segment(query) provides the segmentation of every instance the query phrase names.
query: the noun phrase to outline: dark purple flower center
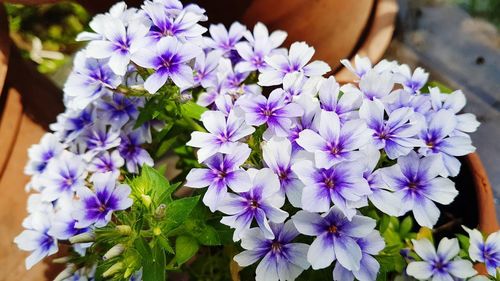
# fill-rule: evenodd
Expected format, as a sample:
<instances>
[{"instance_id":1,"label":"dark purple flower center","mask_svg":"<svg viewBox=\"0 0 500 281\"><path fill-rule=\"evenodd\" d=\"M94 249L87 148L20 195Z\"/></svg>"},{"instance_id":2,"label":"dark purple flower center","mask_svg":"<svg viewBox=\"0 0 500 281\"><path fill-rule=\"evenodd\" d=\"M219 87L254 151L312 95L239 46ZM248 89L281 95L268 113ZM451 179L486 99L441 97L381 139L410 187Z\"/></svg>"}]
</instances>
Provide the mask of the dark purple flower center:
<instances>
[{"instance_id":1,"label":"dark purple flower center","mask_svg":"<svg viewBox=\"0 0 500 281\"><path fill-rule=\"evenodd\" d=\"M249 202L249 204L250 208L255 209L257 209L259 207L259 203L256 201L258 200L252 199Z\"/></svg>"},{"instance_id":2,"label":"dark purple flower center","mask_svg":"<svg viewBox=\"0 0 500 281\"><path fill-rule=\"evenodd\" d=\"M325 178L324 183L325 184L327 188L332 189L335 187L335 183L333 179L331 178Z\"/></svg>"},{"instance_id":3,"label":"dark purple flower center","mask_svg":"<svg viewBox=\"0 0 500 281\"><path fill-rule=\"evenodd\" d=\"M336 234L338 233L338 229L337 226L333 225L332 225L328 227L328 232L332 234Z\"/></svg>"},{"instance_id":4,"label":"dark purple flower center","mask_svg":"<svg viewBox=\"0 0 500 281\"><path fill-rule=\"evenodd\" d=\"M277 241L273 241L271 245L271 250L274 252L281 252L282 247L281 243Z\"/></svg>"}]
</instances>

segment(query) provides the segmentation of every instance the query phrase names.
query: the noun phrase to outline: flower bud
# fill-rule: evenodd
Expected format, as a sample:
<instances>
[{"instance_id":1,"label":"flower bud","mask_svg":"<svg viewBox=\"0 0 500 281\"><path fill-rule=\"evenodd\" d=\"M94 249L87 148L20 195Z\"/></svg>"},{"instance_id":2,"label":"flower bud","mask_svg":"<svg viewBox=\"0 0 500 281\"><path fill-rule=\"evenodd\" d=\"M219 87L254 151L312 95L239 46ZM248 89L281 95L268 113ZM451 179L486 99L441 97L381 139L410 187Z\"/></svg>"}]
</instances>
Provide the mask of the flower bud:
<instances>
[{"instance_id":1,"label":"flower bud","mask_svg":"<svg viewBox=\"0 0 500 281\"><path fill-rule=\"evenodd\" d=\"M193 98L192 94L189 92L184 92L180 94L180 102L183 103L187 103L187 102L192 100Z\"/></svg>"},{"instance_id":2,"label":"flower bud","mask_svg":"<svg viewBox=\"0 0 500 281\"><path fill-rule=\"evenodd\" d=\"M69 239L70 243L74 244L77 243L81 243L94 242L96 237L95 238L95 233L91 232L86 232L70 237Z\"/></svg>"},{"instance_id":3,"label":"flower bud","mask_svg":"<svg viewBox=\"0 0 500 281\"><path fill-rule=\"evenodd\" d=\"M68 256L64 256L66 257L61 257L53 259L52 262L52 263L59 264L65 264L69 262L71 258Z\"/></svg>"},{"instance_id":4,"label":"flower bud","mask_svg":"<svg viewBox=\"0 0 500 281\"><path fill-rule=\"evenodd\" d=\"M160 228L159 227L155 227L154 229L153 227L153 233L156 237L157 236L161 235L162 232Z\"/></svg>"},{"instance_id":5,"label":"flower bud","mask_svg":"<svg viewBox=\"0 0 500 281\"><path fill-rule=\"evenodd\" d=\"M166 205L164 204L160 204L156 209L154 215L157 220L158 220L162 219L165 215L166 211Z\"/></svg>"},{"instance_id":6,"label":"flower bud","mask_svg":"<svg viewBox=\"0 0 500 281\"><path fill-rule=\"evenodd\" d=\"M128 225L120 225L116 226L116 228L117 232L121 235L130 235L130 234L132 231L131 227Z\"/></svg>"},{"instance_id":7,"label":"flower bud","mask_svg":"<svg viewBox=\"0 0 500 281\"><path fill-rule=\"evenodd\" d=\"M145 207L149 207L150 206L152 201L150 196L148 195L142 194L141 197L142 201L145 206Z\"/></svg>"},{"instance_id":8,"label":"flower bud","mask_svg":"<svg viewBox=\"0 0 500 281\"><path fill-rule=\"evenodd\" d=\"M105 253L103 257L103 260L107 260L117 256L121 254L125 250L125 246L122 244L116 244Z\"/></svg>"},{"instance_id":9,"label":"flower bud","mask_svg":"<svg viewBox=\"0 0 500 281\"><path fill-rule=\"evenodd\" d=\"M107 278L112 276L116 274L122 270L124 266L125 265L121 262L118 262L114 264L109 268L102 274L102 277Z\"/></svg>"},{"instance_id":10,"label":"flower bud","mask_svg":"<svg viewBox=\"0 0 500 281\"><path fill-rule=\"evenodd\" d=\"M74 264L67 264L69 265L54 278L54 281L61 281L66 279L72 276L76 270L76 268Z\"/></svg>"}]
</instances>

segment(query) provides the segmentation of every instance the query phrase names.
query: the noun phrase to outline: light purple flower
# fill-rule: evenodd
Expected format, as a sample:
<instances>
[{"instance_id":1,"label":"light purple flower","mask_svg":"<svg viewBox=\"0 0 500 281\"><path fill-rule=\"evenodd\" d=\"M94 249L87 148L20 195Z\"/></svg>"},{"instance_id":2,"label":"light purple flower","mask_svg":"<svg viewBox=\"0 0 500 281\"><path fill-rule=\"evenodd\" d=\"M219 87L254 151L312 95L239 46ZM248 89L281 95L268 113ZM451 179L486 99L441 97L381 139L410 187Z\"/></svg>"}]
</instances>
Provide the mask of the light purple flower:
<instances>
[{"instance_id":1,"label":"light purple flower","mask_svg":"<svg viewBox=\"0 0 500 281\"><path fill-rule=\"evenodd\" d=\"M221 111L206 111L201 115L201 120L208 132L200 132L196 131L191 134L191 140L186 145L200 148L197 153L198 159L200 163L205 161L208 158L218 152L223 153L229 153L239 145L245 145L247 144L238 143L239 140L253 133L255 129L247 124L245 122L243 118L237 116L234 111L231 111L227 119Z\"/></svg>"},{"instance_id":2,"label":"light purple flower","mask_svg":"<svg viewBox=\"0 0 500 281\"><path fill-rule=\"evenodd\" d=\"M129 63L132 55L141 49L145 47L145 36L148 32L149 26L138 20L127 25L121 20L108 15L103 32L103 40L93 40L89 42L86 49L87 55L94 58L101 59L109 58L108 66L118 75L125 75Z\"/></svg>"},{"instance_id":3,"label":"light purple flower","mask_svg":"<svg viewBox=\"0 0 500 281\"><path fill-rule=\"evenodd\" d=\"M236 44L240 41L246 31L246 27L238 22L234 22L230 27L228 31L223 24L211 25L209 28L209 32L211 37L205 38L205 45L210 48L221 51L226 57L231 58L231 61L239 60L239 57L235 49Z\"/></svg>"},{"instance_id":4,"label":"light purple flower","mask_svg":"<svg viewBox=\"0 0 500 281\"><path fill-rule=\"evenodd\" d=\"M24 174L31 176L31 179L27 186L26 185L27 189L33 188L36 190L40 190L41 186L40 177L45 170L50 160L57 157L64 149L64 145L60 143L58 138L54 134L46 133L42 138L39 144L32 145L28 150L29 159L24 169Z\"/></svg>"},{"instance_id":5,"label":"light purple flower","mask_svg":"<svg viewBox=\"0 0 500 281\"><path fill-rule=\"evenodd\" d=\"M498 278L498 268L500 268L500 230L490 234L485 241L480 231L476 229L471 230L465 227L463 228L468 232L470 239L470 245L468 250L471 260L476 262L480 262L485 264L488 272L491 276Z\"/></svg>"},{"instance_id":6,"label":"light purple flower","mask_svg":"<svg viewBox=\"0 0 500 281\"><path fill-rule=\"evenodd\" d=\"M96 111L92 107L88 107L83 110L67 110L63 113L57 116L57 122L50 125L50 128L58 138L66 144L70 144L74 140L80 136L87 128L93 125L96 119Z\"/></svg>"},{"instance_id":7,"label":"light purple flower","mask_svg":"<svg viewBox=\"0 0 500 281\"><path fill-rule=\"evenodd\" d=\"M348 120L357 117L357 111L360 107L362 103L362 97L358 91L351 91L352 87L346 86L343 87L343 92L341 95L339 84L335 80L334 76L330 76L329 78L323 81L320 87L319 92L320 105L323 110L335 112L343 123Z\"/></svg>"},{"instance_id":8,"label":"light purple flower","mask_svg":"<svg viewBox=\"0 0 500 281\"><path fill-rule=\"evenodd\" d=\"M310 129L306 129L299 133L299 137L296 142L307 151L314 153L315 159L315 163L318 168L328 168L337 163L347 160L355 160L360 154L357 150L367 144L370 139L370 130L368 130L364 121L359 119L347 121L343 124L340 123L340 119L336 113L323 110L321 110L319 117L318 133Z\"/></svg>"},{"instance_id":9,"label":"light purple flower","mask_svg":"<svg viewBox=\"0 0 500 281\"><path fill-rule=\"evenodd\" d=\"M340 263L336 263L333 273L333 280L338 281L353 281L355 277L358 281L371 281L376 280L379 272L380 266L377 260L371 255L376 255L385 248L385 243L378 231L374 230L365 237L355 239L362 252L362 257L360 261L360 269L351 271L343 267Z\"/></svg>"},{"instance_id":10,"label":"light purple flower","mask_svg":"<svg viewBox=\"0 0 500 281\"><path fill-rule=\"evenodd\" d=\"M447 178L438 177L442 170L440 159L436 156L429 156L421 158L412 150L407 156L400 157L395 165L382 169L381 172L384 180L391 189L395 190L394 194L401 203L402 209L401 215L411 210L417 222L421 226L432 228L439 218L440 212L434 202L446 205L451 203L458 193L454 185L453 181Z\"/></svg>"},{"instance_id":11,"label":"light purple flower","mask_svg":"<svg viewBox=\"0 0 500 281\"><path fill-rule=\"evenodd\" d=\"M351 220L344 216L341 210L337 207L333 207L329 212L322 215L305 211L298 211L292 218L294 225L300 233L310 236L317 236L308 249L307 259L314 270L328 267L335 260L348 270L359 270L362 257L363 256L360 245L356 241L356 239L365 237L373 231L376 224L375 220L365 216L357 215L353 216Z\"/></svg>"},{"instance_id":12,"label":"light purple flower","mask_svg":"<svg viewBox=\"0 0 500 281\"><path fill-rule=\"evenodd\" d=\"M302 190L304 185L292 171L292 164L295 162L296 158L292 153L292 147L291 143L288 139L274 137L270 140L262 145L263 159L267 166L278 176L280 183L280 192L284 198L285 194L291 204L295 207L301 207Z\"/></svg>"},{"instance_id":13,"label":"light purple flower","mask_svg":"<svg viewBox=\"0 0 500 281\"><path fill-rule=\"evenodd\" d=\"M195 83L201 85L203 88L216 87L218 83L217 76L217 67L222 56L219 51L211 51L207 53L201 52L196 58L194 68L195 73L194 80Z\"/></svg>"},{"instance_id":14,"label":"light purple flower","mask_svg":"<svg viewBox=\"0 0 500 281\"><path fill-rule=\"evenodd\" d=\"M242 267L248 266L263 258L257 267L255 280L262 281L294 280L305 270L309 268L309 264L306 257L307 255L308 245L301 243L294 243L292 242L299 234L291 220L283 224L279 224L269 223L275 238L271 239L264 237L259 228L253 228L249 230L243 235L241 245L245 250L234 257L234 260Z\"/></svg>"},{"instance_id":15,"label":"light purple flower","mask_svg":"<svg viewBox=\"0 0 500 281\"><path fill-rule=\"evenodd\" d=\"M366 204L365 196L371 193L370 189L367 182L363 177L363 167L357 162L342 162L327 169L321 168L315 168L312 162L308 160L298 160L292 167L293 172L297 175L304 185L302 193L302 209L313 212L327 212L330 208L332 203L340 209L348 218L352 218L356 213L356 208Z\"/></svg>"},{"instance_id":16,"label":"light purple flower","mask_svg":"<svg viewBox=\"0 0 500 281\"><path fill-rule=\"evenodd\" d=\"M410 93L401 89L394 91L392 95L394 95L395 99L389 103L385 104L386 109L389 113L397 109L405 107L412 108L416 112L424 115L431 112L431 102L430 104L431 99L429 95L420 94L418 95Z\"/></svg>"},{"instance_id":17,"label":"light purple flower","mask_svg":"<svg viewBox=\"0 0 500 281\"><path fill-rule=\"evenodd\" d=\"M204 204L209 207L212 212L216 211L219 204L226 198L228 185L234 192L247 192L251 187L249 174L239 167L246 161L252 151L248 148L239 148L231 153L223 155L218 153L206 160L205 165L209 168L193 168L186 177L186 182L185 186L196 188L208 187L203 199Z\"/></svg>"},{"instance_id":18,"label":"light purple flower","mask_svg":"<svg viewBox=\"0 0 500 281\"><path fill-rule=\"evenodd\" d=\"M132 60L141 67L151 68L156 71L147 78L144 84L144 88L151 93L155 93L166 83L169 78L181 89L188 88L194 84L193 71L187 62L197 56L202 51L199 47L190 43L181 43L174 37L165 37L158 42L154 50L144 48L134 54Z\"/></svg>"},{"instance_id":19,"label":"light purple flower","mask_svg":"<svg viewBox=\"0 0 500 281\"><path fill-rule=\"evenodd\" d=\"M101 173L112 172L117 179L120 174L120 169L124 164L124 159L120 156L120 152L118 150L114 150L111 154L109 151L104 152L94 157L88 167L88 171L95 173Z\"/></svg>"},{"instance_id":20,"label":"light purple flower","mask_svg":"<svg viewBox=\"0 0 500 281\"><path fill-rule=\"evenodd\" d=\"M125 184L116 185L116 179L112 173L94 174L93 181L94 192L85 186L77 188L77 194L79 197L79 201L72 215L77 220L76 227L80 228L84 228L92 225L96 227L102 227L108 224L111 219L112 211L124 210L130 207L133 202L129 197L131 190L129 186Z\"/></svg>"},{"instance_id":21,"label":"light purple flower","mask_svg":"<svg viewBox=\"0 0 500 281\"><path fill-rule=\"evenodd\" d=\"M181 10L177 15L173 15L170 10L165 7L163 3L146 1L142 7L151 20L153 25L150 27L148 35L156 41L158 41L162 38L172 36L184 42L190 40L201 39L201 35L207 30L197 23L205 17L202 13L195 13L185 9Z\"/></svg>"},{"instance_id":22,"label":"light purple flower","mask_svg":"<svg viewBox=\"0 0 500 281\"><path fill-rule=\"evenodd\" d=\"M260 170L250 169L247 171L250 177L252 186L249 191L240 193L238 196L230 194L226 197L226 202L220 205L219 210L223 213L229 215L222 218L220 222L234 229L233 240L237 241L241 238L243 233L250 228L252 222L255 219L261 231L263 236L269 239L273 239L274 235L268 221L276 223L281 223L288 217L288 213L279 209L284 203L284 197L279 193L280 185L278 178L268 167Z\"/></svg>"},{"instance_id":23,"label":"light purple flower","mask_svg":"<svg viewBox=\"0 0 500 281\"><path fill-rule=\"evenodd\" d=\"M118 93L113 93L111 100L107 101L103 100L103 101L97 104L97 106L100 110L100 114L102 114L102 118L114 128L120 128L124 126L129 120L135 120L139 114L138 107L143 106L144 102L141 98L128 97Z\"/></svg>"},{"instance_id":24,"label":"light purple flower","mask_svg":"<svg viewBox=\"0 0 500 281\"><path fill-rule=\"evenodd\" d=\"M372 64L369 58L367 57L362 57L358 55L356 55L354 59L354 65L352 65L350 61L346 59L342 59L340 62L351 72L357 76L357 78L361 78L363 77L365 73L372 69Z\"/></svg>"},{"instance_id":25,"label":"light purple flower","mask_svg":"<svg viewBox=\"0 0 500 281\"><path fill-rule=\"evenodd\" d=\"M43 182L42 198L46 201L53 201L63 196L72 196L78 187L84 186L85 180L87 174L85 170L86 165L83 161L81 157L68 151L64 150L59 156L49 163L47 167L42 180Z\"/></svg>"},{"instance_id":26,"label":"light purple flower","mask_svg":"<svg viewBox=\"0 0 500 281\"><path fill-rule=\"evenodd\" d=\"M303 112L301 107L294 103L285 103L285 96L282 89L275 89L270 94L268 99L262 95L258 95L248 94L240 98L237 103L245 112L245 119L248 124L255 126L259 126L265 124L267 125L269 131L278 136L283 137L288 136L288 132L292 124L291 118L302 116Z\"/></svg>"},{"instance_id":27,"label":"light purple flower","mask_svg":"<svg viewBox=\"0 0 500 281\"><path fill-rule=\"evenodd\" d=\"M457 121L454 114L450 110L442 109L432 114L429 114L427 118L428 125L420 132L420 138L425 142L425 146L422 147L417 151L424 156L433 155L437 155L441 160L444 168L442 176L456 176L459 172L461 163L455 156L463 156L473 152L476 148L472 145L472 141L468 135L451 135L455 129L457 124Z\"/></svg>"},{"instance_id":28,"label":"light purple flower","mask_svg":"<svg viewBox=\"0 0 500 281\"><path fill-rule=\"evenodd\" d=\"M392 73L386 72L379 73L374 70L370 70L363 75L359 82L359 88L362 93L366 99L371 100L377 99L381 100L385 100L390 94L394 87L394 78Z\"/></svg>"},{"instance_id":29,"label":"light purple flower","mask_svg":"<svg viewBox=\"0 0 500 281\"><path fill-rule=\"evenodd\" d=\"M433 88L429 88L430 95L432 107L435 111L439 111L441 109L446 109L451 111L456 114L455 117L457 120L457 124L455 130L452 134L461 135L466 135L466 133L470 133L475 132L480 124L477 120L474 114L468 113L458 114L464 107L466 103L466 98L462 91L458 90L453 92L449 94L445 94L440 92L439 88L435 87Z\"/></svg>"},{"instance_id":30,"label":"light purple flower","mask_svg":"<svg viewBox=\"0 0 500 281\"><path fill-rule=\"evenodd\" d=\"M382 102L377 100L371 101L365 100L359 111L360 117L365 120L372 134L372 142L377 149L384 149L387 155L391 160L407 154L416 147L422 146L423 142L417 138L418 133L421 129L421 123L411 108L401 108L390 112L387 121L384 117L384 108Z\"/></svg>"},{"instance_id":31,"label":"light purple flower","mask_svg":"<svg viewBox=\"0 0 500 281\"><path fill-rule=\"evenodd\" d=\"M287 36L286 32L278 30L271 33L270 35L265 25L259 22L254 27L253 34L248 31L244 35L248 42L241 42L235 45L236 50L242 59L235 67L239 72L247 72L256 70L260 71L268 66L265 61L265 57L271 54L283 43Z\"/></svg>"},{"instance_id":32,"label":"light purple flower","mask_svg":"<svg viewBox=\"0 0 500 281\"><path fill-rule=\"evenodd\" d=\"M78 52L75 57L73 70L69 76L64 88L65 98L65 105L69 108L79 110L83 109L103 95L111 93L111 89L115 89L120 84L122 79L111 70L106 60L99 60L92 58L87 58L85 52Z\"/></svg>"},{"instance_id":33,"label":"light purple flower","mask_svg":"<svg viewBox=\"0 0 500 281\"><path fill-rule=\"evenodd\" d=\"M25 219L23 225L26 229L13 240L21 250L33 252L26 258L25 263L26 269L29 269L45 257L53 254L58 251L57 240L48 234L48 232L51 226L50 215L47 213L39 212L35 212Z\"/></svg>"},{"instance_id":34,"label":"light purple flower","mask_svg":"<svg viewBox=\"0 0 500 281\"><path fill-rule=\"evenodd\" d=\"M292 143L292 148L295 153L303 148L297 143L297 139L298 139L301 132L307 129L311 129L311 130L315 128L314 120L319 117L320 107L319 102L315 99L307 95L304 95L300 98L295 101L303 108L304 114L299 118L295 118L291 127L288 138Z\"/></svg>"},{"instance_id":35,"label":"light purple flower","mask_svg":"<svg viewBox=\"0 0 500 281\"><path fill-rule=\"evenodd\" d=\"M102 123L97 123L87 129L84 137L85 141L85 146L87 150L84 157L88 160L93 158L97 154L101 152L106 151L112 148L117 147L120 143L120 134L118 130L112 128L107 126Z\"/></svg>"},{"instance_id":36,"label":"light purple flower","mask_svg":"<svg viewBox=\"0 0 500 281\"><path fill-rule=\"evenodd\" d=\"M396 82L403 85L405 91L412 94L419 94L422 87L426 84L429 77L429 73L425 72L421 67L417 67L412 74L410 69L408 65L402 63L396 71L395 78Z\"/></svg>"},{"instance_id":37,"label":"light purple flower","mask_svg":"<svg viewBox=\"0 0 500 281\"><path fill-rule=\"evenodd\" d=\"M367 181L372 194L368 194L368 198L375 207L381 211L391 216L399 216L401 207L401 203L384 181L380 169L375 169L380 159L380 152L374 146L370 146L363 150L365 156L363 159L364 169L363 176Z\"/></svg>"},{"instance_id":38,"label":"light purple flower","mask_svg":"<svg viewBox=\"0 0 500 281\"><path fill-rule=\"evenodd\" d=\"M55 211L51 219L52 223L48 234L59 240L67 240L71 237L78 234L88 231L88 229L84 228L76 228L76 220L72 217L71 213L73 212L75 204L77 200L73 197L63 197L58 200L54 209Z\"/></svg>"},{"instance_id":39,"label":"light purple flower","mask_svg":"<svg viewBox=\"0 0 500 281\"><path fill-rule=\"evenodd\" d=\"M310 63L309 62L314 54L315 50L304 42L294 42L290 48L288 54L276 54L266 57L265 62L271 67L263 69L260 75L258 84L262 86L272 86L282 84L284 78L288 73L301 72L307 77L316 76L320 76L330 71L331 69L325 62L319 61L314 61Z\"/></svg>"},{"instance_id":40,"label":"light purple flower","mask_svg":"<svg viewBox=\"0 0 500 281\"><path fill-rule=\"evenodd\" d=\"M452 239L444 238L439 243L437 251L429 240L425 239L415 240L411 240L415 251L422 259L422 261L414 261L409 264L406 270L407 274L421 280L427 279L438 280L454 280L457 278L465 279L474 276L477 272L474 270L470 261L458 258L459 250L460 250L458 240L455 238Z\"/></svg>"},{"instance_id":41,"label":"light purple flower","mask_svg":"<svg viewBox=\"0 0 500 281\"><path fill-rule=\"evenodd\" d=\"M153 166L154 163L153 160L147 151L140 146L145 142L143 134L142 135L139 129L128 134L121 134L121 142L118 148L121 157L125 160L126 166L128 171L132 173L139 173L139 168L143 165Z\"/></svg>"}]
</instances>

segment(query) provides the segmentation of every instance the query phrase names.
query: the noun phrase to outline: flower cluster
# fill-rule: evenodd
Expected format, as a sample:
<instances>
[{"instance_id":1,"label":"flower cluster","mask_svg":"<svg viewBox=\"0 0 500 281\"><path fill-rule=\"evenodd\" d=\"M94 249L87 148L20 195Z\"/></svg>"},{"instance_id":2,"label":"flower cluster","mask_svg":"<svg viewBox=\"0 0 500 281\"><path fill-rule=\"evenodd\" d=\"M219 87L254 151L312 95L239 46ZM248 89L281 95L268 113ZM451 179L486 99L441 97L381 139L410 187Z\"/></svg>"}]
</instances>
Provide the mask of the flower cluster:
<instances>
[{"instance_id":1,"label":"flower cluster","mask_svg":"<svg viewBox=\"0 0 500 281\"><path fill-rule=\"evenodd\" d=\"M28 268L57 250L57 241L93 233L109 224L116 212L126 210L137 202L150 209L151 196L129 196L133 192L124 179L133 177L154 163L152 156L161 157L163 148L178 142L185 131L189 132L178 150L185 183L203 197L203 202L222 224L233 228L232 239L245 249L233 258L243 268L259 261L256 271L256 280L295 280L304 270L330 268L334 280L376 280L381 267L376 257L386 246L377 222L378 214L400 218L410 212L419 226L432 228L441 216L436 204L449 205L458 194L452 179L460 170L459 157L475 151L469 135L480 125L472 114L461 114L466 99L462 92L443 93L439 87L427 87L428 73L419 67L412 73L408 66L385 60L373 66L369 59L356 56L354 65L347 61L341 61L358 78L350 83L340 86L333 76L323 77L332 69L324 62L313 60L315 49L304 42L293 42L289 49L281 47L287 36L282 30L271 32L260 22L251 31L241 24L201 26L207 18L203 9L193 4L185 6L177 0L154 0L145 2L141 8L127 8L124 3L115 4L107 14L97 15L90 24L92 31L80 33L78 40L89 41L87 47L76 55L73 69L64 88L66 110L39 143L31 148L26 173L32 177L27 187L35 191L28 201L29 216L22 225L27 229L14 240L21 249L33 252L26 262ZM413 247L421 260L410 263L406 273L420 279L449 280L453 277L467 278L476 274L469 262L459 259L457 241L444 239L436 252L429 241L413 240ZM499 264L498 235L485 241L471 229L470 259L485 263L492 276ZM91 243L76 243L74 247L83 257ZM161 220L164 206L155 210L155 220ZM197 160L189 162L189 152L194 149ZM116 244L113 253L124 248ZM116 264L105 272L115 272ZM84 273L69 270L73 276ZM170 251L168 242L161 242ZM178 135L169 136L170 129ZM158 227L154 235L162 234Z\"/></svg>"}]
</instances>

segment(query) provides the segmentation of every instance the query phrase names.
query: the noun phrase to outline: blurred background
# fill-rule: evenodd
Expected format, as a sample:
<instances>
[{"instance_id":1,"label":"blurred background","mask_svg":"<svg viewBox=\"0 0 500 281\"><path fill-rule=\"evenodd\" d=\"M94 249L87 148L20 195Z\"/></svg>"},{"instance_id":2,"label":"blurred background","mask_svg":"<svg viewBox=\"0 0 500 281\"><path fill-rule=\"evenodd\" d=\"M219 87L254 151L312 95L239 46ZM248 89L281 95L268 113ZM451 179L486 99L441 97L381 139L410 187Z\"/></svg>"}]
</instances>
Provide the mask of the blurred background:
<instances>
[{"instance_id":1,"label":"blurred background","mask_svg":"<svg viewBox=\"0 0 500 281\"><path fill-rule=\"evenodd\" d=\"M398 5L393 34L388 45L381 47L384 58L426 68L431 74L431 79L436 80L453 89L462 89L469 100L465 111L474 113L482 124L479 129L472 137L488 173L493 187L497 212L500 216L500 39L500 0L394 0ZM77 34L88 29L88 23L94 13L104 10L109 1L80 1L80 4L73 2L63 2L39 5L26 5L5 3L10 36L19 51L19 55L39 72L48 77L58 87L62 87L71 68L72 55L83 46L81 42L73 41ZM228 1L212 1L207 12L209 17L215 21L229 22L235 20L251 0L235 1L227 8ZM235 15L230 19L226 18L228 10ZM195 1L206 7L205 1ZM352 55L351 51L341 55ZM129 1L136 4L142 1ZM365 27L361 36L367 31ZM34 3L38 1L27 1Z\"/></svg>"}]
</instances>

